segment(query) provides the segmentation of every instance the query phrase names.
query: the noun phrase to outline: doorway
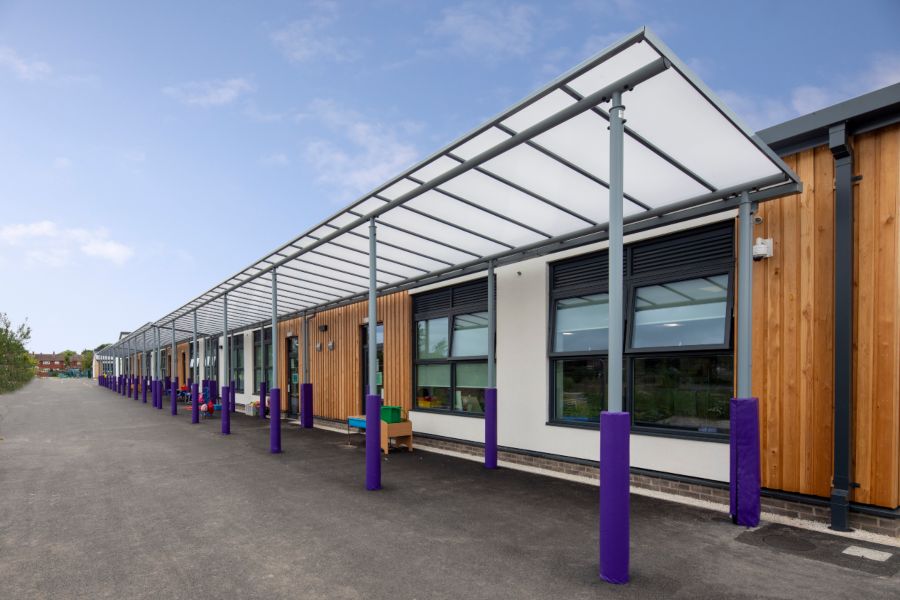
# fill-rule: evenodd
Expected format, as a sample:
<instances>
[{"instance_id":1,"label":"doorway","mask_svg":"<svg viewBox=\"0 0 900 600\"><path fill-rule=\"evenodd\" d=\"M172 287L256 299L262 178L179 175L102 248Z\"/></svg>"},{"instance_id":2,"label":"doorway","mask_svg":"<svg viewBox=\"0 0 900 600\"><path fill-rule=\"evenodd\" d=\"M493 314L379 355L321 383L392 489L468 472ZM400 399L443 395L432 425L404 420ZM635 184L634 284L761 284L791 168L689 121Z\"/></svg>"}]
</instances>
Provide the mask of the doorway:
<instances>
[{"instance_id":1,"label":"doorway","mask_svg":"<svg viewBox=\"0 0 900 600\"><path fill-rule=\"evenodd\" d=\"M360 329L362 357L361 363L363 366L361 377L361 389L360 402L361 410L360 414L365 414L365 397L370 384L368 380L369 374L368 329L367 325L363 325ZM384 339L384 330L383 323L378 323L376 327L376 351L377 355L376 382L375 393L379 395L383 394Z\"/></svg>"},{"instance_id":2,"label":"doorway","mask_svg":"<svg viewBox=\"0 0 900 600\"><path fill-rule=\"evenodd\" d=\"M286 338L286 350L285 354L287 362L287 366L288 410L289 416L296 417L299 413L299 375L298 364L299 352L298 337L294 336Z\"/></svg>"}]
</instances>

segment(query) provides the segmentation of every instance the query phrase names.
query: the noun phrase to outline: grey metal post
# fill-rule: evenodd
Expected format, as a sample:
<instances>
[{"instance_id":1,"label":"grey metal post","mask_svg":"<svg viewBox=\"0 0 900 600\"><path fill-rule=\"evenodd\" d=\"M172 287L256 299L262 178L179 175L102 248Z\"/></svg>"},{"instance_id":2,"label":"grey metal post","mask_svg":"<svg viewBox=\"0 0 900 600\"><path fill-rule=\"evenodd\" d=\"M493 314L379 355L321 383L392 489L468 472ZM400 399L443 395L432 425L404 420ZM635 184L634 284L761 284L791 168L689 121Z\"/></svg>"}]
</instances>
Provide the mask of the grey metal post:
<instances>
[{"instance_id":1,"label":"grey metal post","mask_svg":"<svg viewBox=\"0 0 900 600\"><path fill-rule=\"evenodd\" d=\"M737 374L736 397L741 398L751 398L752 314L752 248L753 242L752 207L748 192L744 190L741 194L741 200L739 206L739 218L738 281L737 350Z\"/></svg>"},{"instance_id":2,"label":"grey metal post","mask_svg":"<svg viewBox=\"0 0 900 600\"><path fill-rule=\"evenodd\" d=\"M146 329L142 333L142 356L141 354L142 362L142 377L146 377L149 373L149 365L147 365L147 360ZM145 384L142 380L142 389Z\"/></svg>"},{"instance_id":3,"label":"grey metal post","mask_svg":"<svg viewBox=\"0 0 900 600\"><path fill-rule=\"evenodd\" d=\"M494 342L496 327L496 313L494 273L494 262L492 259L488 265L488 280L487 284L488 302L488 346L487 350L488 372L488 378L487 387L492 388L496 387L496 375L495 352Z\"/></svg>"},{"instance_id":4,"label":"grey metal post","mask_svg":"<svg viewBox=\"0 0 900 600\"><path fill-rule=\"evenodd\" d=\"M228 322L227 318L228 314L228 295L224 294L223 325L223 349L224 371L224 378L223 385L230 385L229 361ZM223 406L230 404L230 392L229 397L224 399ZM230 410L230 405L226 408L222 410Z\"/></svg>"},{"instance_id":5,"label":"grey metal post","mask_svg":"<svg viewBox=\"0 0 900 600\"><path fill-rule=\"evenodd\" d=\"M613 412L621 412L623 408L622 386L624 333L623 326L623 205L624 123L621 92L613 92L609 115L610 153L609 211L608 284L609 315L608 320L608 411Z\"/></svg>"},{"instance_id":6,"label":"grey metal post","mask_svg":"<svg viewBox=\"0 0 900 600\"><path fill-rule=\"evenodd\" d=\"M307 315L304 311L303 322L303 348L302 352L303 368L303 383L309 383L310 379L310 371L308 351L309 337L309 324Z\"/></svg>"},{"instance_id":7,"label":"grey metal post","mask_svg":"<svg viewBox=\"0 0 900 600\"><path fill-rule=\"evenodd\" d=\"M170 380L174 383L177 377L177 360L176 337L176 331L175 322L173 319L172 324L172 334L171 355L172 372L170 375Z\"/></svg>"},{"instance_id":8,"label":"grey metal post","mask_svg":"<svg viewBox=\"0 0 900 600\"><path fill-rule=\"evenodd\" d=\"M156 352L154 368L154 378L159 381L160 377L160 336L158 327L154 326L154 330L156 339Z\"/></svg>"},{"instance_id":9,"label":"grey metal post","mask_svg":"<svg viewBox=\"0 0 900 600\"><path fill-rule=\"evenodd\" d=\"M197 315L196 310L193 313L193 332L192 345L193 363L191 367L192 371L192 378L194 383L198 383L198 377L199 373L198 369L199 365L199 350L197 338Z\"/></svg>"},{"instance_id":10,"label":"grey metal post","mask_svg":"<svg viewBox=\"0 0 900 600\"><path fill-rule=\"evenodd\" d=\"M273 381L269 384L269 389L279 387L277 383L277 361L278 351L277 328L277 269L273 269L271 273L272 315L271 321L272 333L272 377ZM264 344L264 330L263 333L263 346Z\"/></svg>"},{"instance_id":11,"label":"grey metal post","mask_svg":"<svg viewBox=\"0 0 900 600\"><path fill-rule=\"evenodd\" d=\"M375 218L371 218L369 226L369 285L368 308L368 377L369 385L368 394L375 395L377 390L377 305L376 254L377 247Z\"/></svg>"}]
</instances>

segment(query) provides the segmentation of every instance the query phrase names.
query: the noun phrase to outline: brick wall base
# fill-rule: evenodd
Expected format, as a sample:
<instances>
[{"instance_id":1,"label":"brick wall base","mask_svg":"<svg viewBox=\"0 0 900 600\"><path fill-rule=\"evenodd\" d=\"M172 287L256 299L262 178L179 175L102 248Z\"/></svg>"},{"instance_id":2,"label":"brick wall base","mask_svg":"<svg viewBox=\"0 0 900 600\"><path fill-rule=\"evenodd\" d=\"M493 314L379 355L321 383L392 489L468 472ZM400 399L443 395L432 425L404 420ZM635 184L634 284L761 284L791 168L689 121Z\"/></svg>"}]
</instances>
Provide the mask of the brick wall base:
<instances>
[{"instance_id":1,"label":"brick wall base","mask_svg":"<svg viewBox=\"0 0 900 600\"><path fill-rule=\"evenodd\" d=\"M729 506L729 488L725 485L707 485L638 473L631 473L631 487ZM597 466L586 461L565 460L533 455L526 453L500 450L497 457L501 463L539 469L551 476L557 474L585 479L595 482L599 481L599 470ZM764 496L760 499L762 512L781 516L828 524L830 520L830 510L827 505L821 506L805 502ZM892 537L900 538L900 518L894 518L850 512L850 526L855 529ZM416 447L425 450L449 451L478 458L483 457L483 448L473 444L418 435L416 439Z\"/></svg>"}]
</instances>

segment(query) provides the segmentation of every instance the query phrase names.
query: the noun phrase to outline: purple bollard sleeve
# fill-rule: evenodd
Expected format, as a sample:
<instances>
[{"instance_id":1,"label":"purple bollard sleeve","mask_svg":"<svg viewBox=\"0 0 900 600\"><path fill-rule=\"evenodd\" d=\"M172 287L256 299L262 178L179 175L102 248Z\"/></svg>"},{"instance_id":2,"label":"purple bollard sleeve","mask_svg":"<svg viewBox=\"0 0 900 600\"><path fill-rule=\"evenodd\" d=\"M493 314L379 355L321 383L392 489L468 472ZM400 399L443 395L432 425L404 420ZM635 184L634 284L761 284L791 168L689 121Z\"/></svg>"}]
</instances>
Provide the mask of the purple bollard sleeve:
<instances>
[{"instance_id":1,"label":"purple bollard sleeve","mask_svg":"<svg viewBox=\"0 0 900 600\"><path fill-rule=\"evenodd\" d=\"M280 412L281 408L280 395L280 389L276 387L270 390L270 453L281 453L281 423Z\"/></svg>"},{"instance_id":2,"label":"purple bollard sleeve","mask_svg":"<svg viewBox=\"0 0 900 600\"><path fill-rule=\"evenodd\" d=\"M259 417L265 419L266 413L266 382L261 382L259 385Z\"/></svg>"},{"instance_id":3,"label":"purple bollard sleeve","mask_svg":"<svg viewBox=\"0 0 900 600\"><path fill-rule=\"evenodd\" d=\"M484 421L485 425L484 458L484 466L488 469L497 469L497 463L497 388L487 388L485 392Z\"/></svg>"},{"instance_id":4,"label":"purple bollard sleeve","mask_svg":"<svg viewBox=\"0 0 900 600\"><path fill-rule=\"evenodd\" d=\"M381 425L380 413L381 405L381 396L369 394L366 398L366 422L365 445L366 467L366 489L372 491L381 489L381 435L380 431Z\"/></svg>"},{"instance_id":5,"label":"purple bollard sleeve","mask_svg":"<svg viewBox=\"0 0 900 600\"><path fill-rule=\"evenodd\" d=\"M220 407L221 428L221 432L224 436L230 434L230 413L227 408L223 403Z\"/></svg>"},{"instance_id":6,"label":"purple bollard sleeve","mask_svg":"<svg viewBox=\"0 0 900 600\"><path fill-rule=\"evenodd\" d=\"M757 527L760 521L760 492L761 482L760 459L759 415L758 398L731 398L730 410L730 514L735 524L747 527Z\"/></svg>"},{"instance_id":7,"label":"purple bollard sleeve","mask_svg":"<svg viewBox=\"0 0 900 600\"><path fill-rule=\"evenodd\" d=\"M195 424L199 423L199 390L197 384L191 384L191 423Z\"/></svg>"},{"instance_id":8,"label":"purple bollard sleeve","mask_svg":"<svg viewBox=\"0 0 900 600\"><path fill-rule=\"evenodd\" d=\"M301 426L308 429L313 427L314 418L313 405L313 387L312 383L303 383L300 388L301 404Z\"/></svg>"},{"instance_id":9,"label":"purple bollard sleeve","mask_svg":"<svg viewBox=\"0 0 900 600\"><path fill-rule=\"evenodd\" d=\"M630 415L626 412L611 412L603 411L601 415L600 426L600 541L600 576L604 581L615 584L623 584L629 582L630 506Z\"/></svg>"}]
</instances>

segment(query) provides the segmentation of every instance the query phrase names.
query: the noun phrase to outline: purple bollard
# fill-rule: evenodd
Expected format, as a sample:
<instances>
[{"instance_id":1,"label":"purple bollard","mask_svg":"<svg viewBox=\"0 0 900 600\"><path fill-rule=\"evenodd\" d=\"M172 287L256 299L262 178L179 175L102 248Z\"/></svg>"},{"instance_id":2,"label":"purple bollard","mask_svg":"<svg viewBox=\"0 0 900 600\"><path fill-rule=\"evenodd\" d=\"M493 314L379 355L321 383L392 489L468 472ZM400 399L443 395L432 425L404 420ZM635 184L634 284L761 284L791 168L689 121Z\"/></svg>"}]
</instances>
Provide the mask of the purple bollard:
<instances>
[{"instance_id":1,"label":"purple bollard","mask_svg":"<svg viewBox=\"0 0 900 600\"><path fill-rule=\"evenodd\" d=\"M142 399L142 403L146 404L147 402L147 394L148 390L147 389L148 387L147 382L148 382L147 378L142 378L141 387Z\"/></svg>"},{"instance_id":2,"label":"purple bollard","mask_svg":"<svg viewBox=\"0 0 900 600\"><path fill-rule=\"evenodd\" d=\"M173 416L177 415L177 379L171 383L170 392L170 411Z\"/></svg>"},{"instance_id":3,"label":"purple bollard","mask_svg":"<svg viewBox=\"0 0 900 600\"><path fill-rule=\"evenodd\" d=\"M195 424L199 423L199 398L198 400L199 393L198 384L191 384L191 423Z\"/></svg>"},{"instance_id":4,"label":"purple bollard","mask_svg":"<svg viewBox=\"0 0 900 600\"><path fill-rule=\"evenodd\" d=\"M730 513L734 524L747 527L757 527L760 521L760 492L761 482L760 459L759 415L758 398L732 398L730 404Z\"/></svg>"},{"instance_id":5,"label":"purple bollard","mask_svg":"<svg viewBox=\"0 0 900 600\"><path fill-rule=\"evenodd\" d=\"M630 506L630 415L626 412L614 412L602 411L600 422L600 540L599 544L600 562L600 576L605 582L616 584L626 584L629 580Z\"/></svg>"},{"instance_id":6,"label":"purple bollard","mask_svg":"<svg viewBox=\"0 0 900 600\"><path fill-rule=\"evenodd\" d=\"M232 379L229 383L230 401L229 399L230 410L232 413L236 413L236 388L235 383Z\"/></svg>"},{"instance_id":7,"label":"purple bollard","mask_svg":"<svg viewBox=\"0 0 900 600\"><path fill-rule=\"evenodd\" d=\"M270 453L281 453L281 442L280 393L280 389L276 387L270 390L270 417L271 421L270 426Z\"/></svg>"},{"instance_id":8,"label":"purple bollard","mask_svg":"<svg viewBox=\"0 0 900 600\"><path fill-rule=\"evenodd\" d=\"M162 410L163 397L164 389L164 380L157 380L157 400L156 407L158 410Z\"/></svg>"},{"instance_id":9,"label":"purple bollard","mask_svg":"<svg viewBox=\"0 0 900 600\"><path fill-rule=\"evenodd\" d=\"M497 403L497 388L487 388L485 391L485 397L484 416L485 420L484 449L484 466L488 469L497 469Z\"/></svg>"},{"instance_id":10,"label":"purple bollard","mask_svg":"<svg viewBox=\"0 0 900 600\"><path fill-rule=\"evenodd\" d=\"M301 424L302 428L312 428L314 419L313 406L313 385L310 383L303 383L300 388L301 406Z\"/></svg>"},{"instance_id":11,"label":"purple bollard","mask_svg":"<svg viewBox=\"0 0 900 600\"><path fill-rule=\"evenodd\" d=\"M261 382L259 386L259 414L260 418L265 419L265 415L266 413L265 409L266 401L266 382Z\"/></svg>"},{"instance_id":12,"label":"purple bollard","mask_svg":"<svg viewBox=\"0 0 900 600\"><path fill-rule=\"evenodd\" d=\"M365 443L366 465L366 489L372 491L381 489L381 421L380 417L381 399L379 395L368 394L366 398L366 424Z\"/></svg>"},{"instance_id":13,"label":"purple bollard","mask_svg":"<svg viewBox=\"0 0 900 600\"><path fill-rule=\"evenodd\" d=\"M230 413L223 404L220 411L221 415L221 433L224 435L230 435Z\"/></svg>"}]
</instances>

